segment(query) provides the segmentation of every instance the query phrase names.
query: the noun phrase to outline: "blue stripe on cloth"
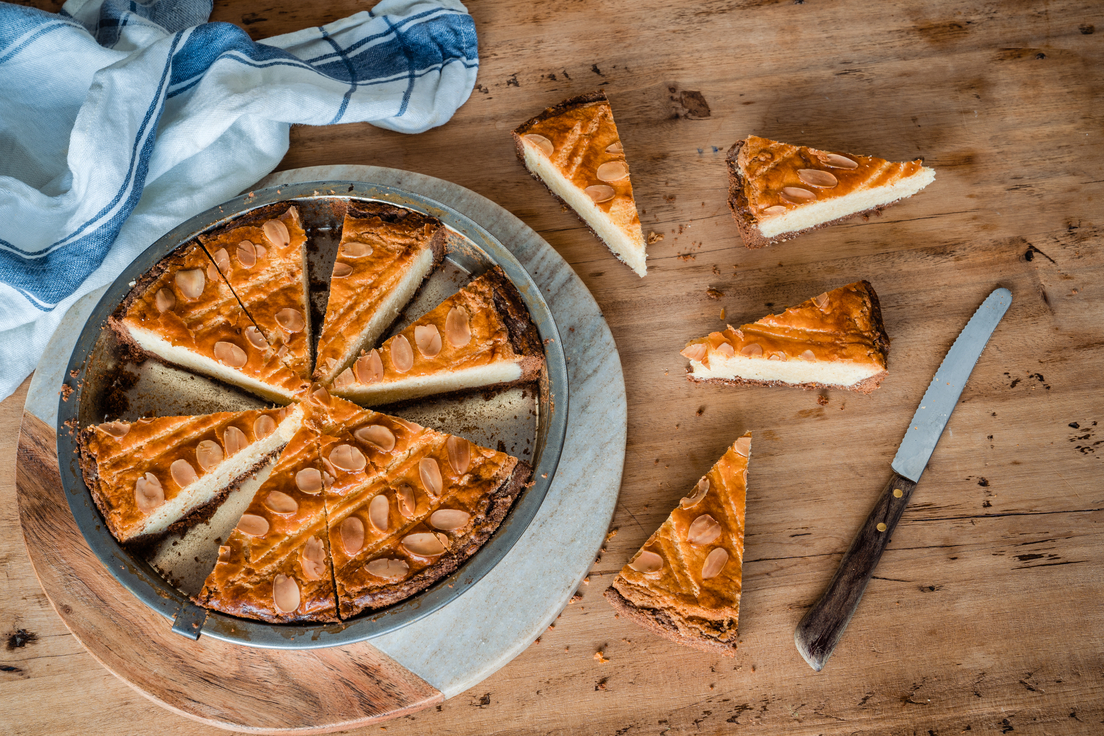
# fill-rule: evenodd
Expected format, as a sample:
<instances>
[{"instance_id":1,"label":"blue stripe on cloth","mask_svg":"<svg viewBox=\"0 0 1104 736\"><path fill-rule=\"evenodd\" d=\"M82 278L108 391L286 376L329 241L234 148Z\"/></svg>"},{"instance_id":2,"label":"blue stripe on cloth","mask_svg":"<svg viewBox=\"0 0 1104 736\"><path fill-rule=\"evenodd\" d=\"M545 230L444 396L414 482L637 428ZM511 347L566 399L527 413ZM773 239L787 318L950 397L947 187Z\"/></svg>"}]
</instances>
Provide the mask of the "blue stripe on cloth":
<instances>
[{"instance_id":1,"label":"blue stripe on cloth","mask_svg":"<svg viewBox=\"0 0 1104 736\"><path fill-rule=\"evenodd\" d=\"M357 41L345 48L345 53L351 56L360 48L373 41L386 36L398 29L413 22L435 14L450 14L470 19L470 17L463 14L458 11L444 8L435 8L403 19L397 23L388 22L390 27L388 31L371 35ZM309 62L314 63L328 59L331 59L338 54L329 53L308 59Z\"/></svg>"},{"instance_id":2,"label":"blue stripe on cloth","mask_svg":"<svg viewBox=\"0 0 1104 736\"><path fill-rule=\"evenodd\" d=\"M407 63L408 75L408 83L402 99L400 107L395 117L402 117L405 113L414 87L415 77L414 59L407 47L402 34L391 21L388 17L384 19L395 33L400 44Z\"/></svg>"},{"instance_id":3,"label":"blue stripe on cloth","mask_svg":"<svg viewBox=\"0 0 1104 736\"><path fill-rule=\"evenodd\" d=\"M31 46L33 42L50 33L59 30L72 27L77 24L69 22L53 20L54 22L41 25L37 30L25 35L26 37L21 40L16 40L13 46L4 50L4 52L0 57L0 65L13 58L21 52Z\"/></svg>"},{"instance_id":4,"label":"blue stripe on cloth","mask_svg":"<svg viewBox=\"0 0 1104 736\"><path fill-rule=\"evenodd\" d=\"M345 93L338 111L328 124L336 124L344 114L352 94L357 89L357 83L352 64L341 48L329 35L324 28L319 28L324 40L328 42L341 56L342 61L348 71L350 87Z\"/></svg>"}]
</instances>

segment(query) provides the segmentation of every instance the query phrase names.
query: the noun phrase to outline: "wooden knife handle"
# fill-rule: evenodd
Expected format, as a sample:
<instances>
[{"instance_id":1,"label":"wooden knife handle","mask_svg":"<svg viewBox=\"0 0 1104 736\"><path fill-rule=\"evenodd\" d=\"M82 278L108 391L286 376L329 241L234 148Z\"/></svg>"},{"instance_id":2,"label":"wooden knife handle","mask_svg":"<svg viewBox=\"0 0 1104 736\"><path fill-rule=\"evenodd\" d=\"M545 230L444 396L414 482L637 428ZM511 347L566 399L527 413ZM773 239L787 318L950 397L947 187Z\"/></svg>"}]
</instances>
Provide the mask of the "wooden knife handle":
<instances>
[{"instance_id":1,"label":"wooden knife handle","mask_svg":"<svg viewBox=\"0 0 1104 736\"><path fill-rule=\"evenodd\" d=\"M795 642L800 653L816 672L821 670L841 638L861 599L866 587L917 484L895 472L886 485L878 501L841 560L839 567L820 600L808 611L795 630Z\"/></svg>"}]
</instances>

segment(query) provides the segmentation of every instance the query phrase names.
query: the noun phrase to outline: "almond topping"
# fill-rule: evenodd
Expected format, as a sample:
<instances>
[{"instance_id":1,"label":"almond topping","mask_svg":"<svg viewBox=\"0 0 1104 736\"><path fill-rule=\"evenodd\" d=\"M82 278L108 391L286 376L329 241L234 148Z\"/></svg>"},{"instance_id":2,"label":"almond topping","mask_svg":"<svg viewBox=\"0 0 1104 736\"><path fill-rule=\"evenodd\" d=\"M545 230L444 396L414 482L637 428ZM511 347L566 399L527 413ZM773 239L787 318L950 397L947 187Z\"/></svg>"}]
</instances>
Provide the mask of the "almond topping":
<instances>
[{"instance_id":1,"label":"almond topping","mask_svg":"<svg viewBox=\"0 0 1104 736\"><path fill-rule=\"evenodd\" d=\"M449 462L458 475L463 475L469 471L471 456L470 443L464 438L452 435L445 441Z\"/></svg>"},{"instance_id":2,"label":"almond topping","mask_svg":"<svg viewBox=\"0 0 1104 736\"><path fill-rule=\"evenodd\" d=\"M446 318L445 325L445 335L450 345L459 348L468 345L471 339L469 317L465 309L461 307L453 307L449 312Z\"/></svg>"},{"instance_id":3,"label":"almond topping","mask_svg":"<svg viewBox=\"0 0 1104 736\"><path fill-rule=\"evenodd\" d=\"M245 366L248 361L248 356L242 348L230 342L223 341L219 341L215 343L213 351L214 357L221 363L229 367L237 369Z\"/></svg>"},{"instance_id":4,"label":"almond topping","mask_svg":"<svg viewBox=\"0 0 1104 736\"><path fill-rule=\"evenodd\" d=\"M415 341L420 352L427 358L432 358L436 356L441 352L442 346L442 339L438 328L434 325L421 325L415 327L414 333Z\"/></svg>"},{"instance_id":5,"label":"almond topping","mask_svg":"<svg viewBox=\"0 0 1104 736\"><path fill-rule=\"evenodd\" d=\"M602 164L598 167L596 173L599 180L607 182L611 182L618 181L625 178L629 175L629 170L627 164L623 161L611 161Z\"/></svg>"},{"instance_id":6,"label":"almond topping","mask_svg":"<svg viewBox=\"0 0 1104 736\"><path fill-rule=\"evenodd\" d=\"M265 222L262 228L265 236L271 244L277 247L287 247L290 243L290 235L287 227L281 220L273 219Z\"/></svg>"},{"instance_id":7,"label":"almond topping","mask_svg":"<svg viewBox=\"0 0 1104 736\"><path fill-rule=\"evenodd\" d=\"M223 439L225 447L225 451L227 455L233 455L246 447L249 443L246 435L240 428L233 426L228 426L224 432Z\"/></svg>"},{"instance_id":8,"label":"almond topping","mask_svg":"<svg viewBox=\"0 0 1104 736\"><path fill-rule=\"evenodd\" d=\"M141 512L149 513L165 502L164 490L159 480L151 473L147 472L144 476L140 477L135 484L135 502Z\"/></svg>"},{"instance_id":9,"label":"almond topping","mask_svg":"<svg viewBox=\"0 0 1104 736\"><path fill-rule=\"evenodd\" d=\"M213 260L220 271L225 272L230 269L230 258L226 248L221 248L213 254Z\"/></svg>"},{"instance_id":10,"label":"almond topping","mask_svg":"<svg viewBox=\"0 0 1104 736\"><path fill-rule=\"evenodd\" d=\"M357 258L370 256L374 251L373 247L367 243L356 241L350 241L343 244L341 250L341 255L350 258Z\"/></svg>"},{"instance_id":11,"label":"almond topping","mask_svg":"<svg viewBox=\"0 0 1104 736\"><path fill-rule=\"evenodd\" d=\"M787 354L783 351L778 351L770 354L768 360L788 360Z\"/></svg>"},{"instance_id":12,"label":"almond topping","mask_svg":"<svg viewBox=\"0 0 1104 736\"><path fill-rule=\"evenodd\" d=\"M176 302L175 295L167 287L163 287L155 294L155 302L159 313L163 313L173 308Z\"/></svg>"},{"instance_id":13,"label":"almond topping","mask_svg":"<svg viewBox=\"0 0 1104 736\"><path fill-rule=\"evenodd\" d=\"M225 562L229 561L231 554L231 546L223 545L218 547L218 562Z\"/></svg>"},{"instance_id":14,"label":"almond topping","mask_svg":"<svg viewBox=\"0 0 1104 736\"><path fill-rule=\"evenodd\" d=\"M811 186L822 188L834 188L839 183L835 176L828 172L816 169L798 169L798 176L803 182Z\"/></svg>"},{"instance_id":15,"label":"almond topping","mask_svg":"<svg viewBox=\"0 0 1104 736\"><path fill-rule=\"evenodd\" d=\"M687 535L687 540L690 544L701 546L709 544L716 540L721 535L722 529L721 525L709 514L704 514L697 517L690 525Z\"/></svg>"},{"instance_id":16,"label":"almond topping","mask_svg":"<svg viewBox=\"0 0 1104 736\"><path fill-rule=\"evenodd\" d=\"M531 133L524 136L523 137L540 149L545 155L550 157L554 151L554 145L549 139L541 135Z\"/></svg>"},{"instance_id":17,"label":"almond topping","mask_svg":"<svg viewBox=\"0 0 1104 736\"><path fill-rule=\"evenodd\" d=\"M402 547L411 554L422 557L434 557L444 553L447 550L445 546L435 534L422 532L408 535L404 537L401 543Z\"/></svg>"},{"instance_id":18,"label":"almond topping","mask_svg":"<svg viewBox=\"0 0 1104 736\"><path fill-rule=\"evenodd\" d=\"M703 477L699 480L694 493L680 500L680 506L683 508L688 508L695 505L703 499L710 489L710 483L707 477Z\"/></svg>"},{"instance_id":19,"label":"almond topping","mask_svg":"<svg viewBox=\"0 0 1104 736\"><path fill-rule=\"evenodd\" d=\"M396 444L396 438L394 434L388 427L381 425L370 425L357 429L354 433L355 438L360 441L373 446L383 452L388 453L392 451Z\"/></svg>"},{"instance_id":20,"label":"almond topping","mask_svg":"<svg viewBox=\"0 0 1104 736\"><path fill-rule=\"evenodd\" d=\"M210 440L204 440L197 445L196 454L197 461L200 467L204 472L208 472L224 460L225 455L223 449L216 441Z\"/></svg>"},{"instance_id":21,"label":"almond topping","mask_svg":"<svg viewBox=\"0 0 1104 736\"><path fill-rule=\"evenodd\" d=\"M641 550L629 563L629 567L638 572L645 574L656 573L662 569L664 562L662 557L657 553L646 550Z\"/></svg>"},{"instance_id":22,"label":"almond topping","mask_svg":"<svg viewBox=\"0 0 1104 736\"><path fill-rule=\"evenodd\" d=\"M340 391L348 388L353 385L356 381L351 368L346 368L334 378L333 384L335 388Z\"/></svg>"},{"instance_id":23,"label":"almond topping","mask_svg":"<svg viewBox=\"0 0 1104 736\"><path fill-rule=\"evenodd\" d=\"M273 512L279 514L293 514L298 510L299 504L294 498L287 494L280 491L272 491L267 496L264 502L264 506Z\"/></svg>"},{"instance_id":24,"label":"almond topping","mask_svg":"<svg viewBox=\"0 0 1104 736\"><path fill-rule=\"evenodd\" d=\"M817 197L813 192L799 187L784 187L781 192L781 197L785 200L794 204L802 204L814 201Z\"/></svg>"},{"instance_id":25,"label":"almond topping","mask_svg":"<svg viewBox=\"0 0 1104 736\"><path fill-rule=\"evenodd\" d=\"M378 558L368 563L365 568L370 574L380 578L390 580L402 578L406 576L409 570L409 564L404 560L400 559L382 558Z\"/></svg>"},{"instance_id":26,"label":"almond topping","mask_svg":"<svg viewBox=\"0 0 1104 736\"><path fill-rule=\"evenodd\" d=\"M219 278L219 272L217 268L214 263L209 263L206 269L207 278L211 281L217 281Z\"/></svg>"},{"instance_id":27,"label":"almond topping","mask_svg":"<svg viewBox=\"0 0 1104 736\"><path fill-rule=\"evenodd\" d=\"M846 169L858 169L859 163L843 155L830 153L825 156L825 163L830 167Z\"/></svg>"},{"instance_id":28,"label":"almond topping","mask_svg":"<svg viewBox=\"0 0 1104 736\"><path fill-rule=\"evenodd\" d=\"M267 248L260 244L255 244L257 258L258 260L262 259L266 256L267 252Z\"/></svg>"},{"instance_id":29,"label":"almond topping","mask_svg":"<svg viewBox=\"0 0 1104 736\"><path fill-rule=\"evenodd\" d=\"M413 362L414 358L412 349L409 342L405 336L400 334L394 338L390 346L390 356L396 370L402 373L409 371L413 366Z\"/></svg>"},{"instance_id":30,"label":"almond topping","mask_svg":"<svg viewBox=\"0 0 1104 736\"><path fill-rule=\"evenodd\" d=\"M344 278L349 276L353 271L353 267L349 264L340 261L335 263L332 274L332 278Z\"/></svg>"},{"instance_id":31,"label":"almond topping","mask_svg":"<svg viewBox=\"0 0 1104 736\"><path fill-rule=\"evenodd\" d=\"M254 433L258 439L264 439L276 431L277 425L274 419L270 416L266 414L261 414L255 421L253 427Z\"/></svg>"},{"instance_id":32,"label":"almond topping","mask_svg":"<svg viewBox=\"0 0 1104 736\"><path fill-rule=\"evenodd\" d=\"M316 468L309 467L299 470L296 474L295 479L296 487L301 491L310 495L315 495L323 489L323 480L321 471Z\"/></svg>"},{"instance_id":33,"label":"almond topping","mask_svg":"<svg viewBox=\"0 0 1104 736\"><path fill-rule=\"evenodd\" d=\"M369 354L359 357L354 366L355 373L359 382L363 384L371 384L379 381L383 378L384 372L381 358L377 350L373 349Z\"/></svg>"},{"instance_id":34,"label":"almond topping","mask_svg":"<svg viewBox=\"0 0 1104 736\"><path fill-rule=\"evenodd\" d=\"M273 601L275 609L281 613L291 613L298 609L301 599L299 587L294 578L281 574L277 574L274 579L273 586Z\"/></svg>"},{"instance_id":35,"label":"almond topping","mask_svg":"<svg viewBox=\"0 0 1104 736\"><path fill-rule=\"evenodd\" d=\"M413 489L406 483L398 485L395 489L397 503L400 513L407 518L413 518L416 508L416 499Z\"/></svg>"},{"instance_id":36,"label":"almond topping","mask_svg":"<svg viewBox=\"0 0 1104 736\"><path fill-rule=\"evenodd\" d=\"M259 350L265 350L269 345L266 338L263 335L255 326L251 325L245 328L244 334L249 343Z\"/></svg>"},{"instance_id":37,"label":"almond topping","mask_svg":"<svg viewBox=\"0 0 1104 736\"><path fill-rule=\"evenodd\" d=\"M323 405L329 405L331 398L329 393L324 387L320 387L312 393L313 398Z\"/></svg>"},{"instance_id":38,"label":"almond topping","mask_svg":"<svg viewBox=\"0 0 1104 736\"><path fill-rule=\"evenodd\" d=\"M179 271L175 276L175 282L182 294L186 299L193 300L198 299L201 295L205 286L205 281L203 271L199 269Z\"/></svg>"},{"instance_id":39,"label":"almond topping","mask_svg":"<svg viewBox=\"0 0 1104 736\"><path fill-rule=\"evenodd\" d=\"M288 352L288 348L286 344L283 344L279 349L276 354L278 359L283 360L286 356Z\"/></svg>"},{"instance_id":40,"label":"almond topping","mask_svg":"<svg viewBox=\"0 0 1104 736\"><path fill-rule=\"evenodd\" d=\"M389 528L390 505L386 494L380 493L372 499L369 505L369 519L373 527L380 533L386 533Z\"/></svg>"},{"instance_id":41,"label":"almond topping","mask_svg":"<svg viewBox=\"0 0 1104 736\"><path fill-rule=\"evenodd\" d=\"M275 314L275 318L280 327L290 333L294 333L302 331L305 327L305 320L303 314L298 310L291 308L285 308L280 310Z\"/></svg>"},{"instance_id":42,"label":"almond topping","mask_svg":"<svg viewBox=\"0 0 1104 736\"><path fill-rule=\"evenodd\" d=\"M827 292L823 292L812 299L814 303L819 309L824 310L828 303L829 299Z\"/></svg>"},{"instance_id":43,"label":"almond topping","mask_svg":"<svg viewBox=\"0 0 1104 736\"><path fill-rule=\"evenodd\" d=\"M181 487L185 487L198 480L198 475L190 463L183 459L177 459L170 464L170 474L174 481Z\"/></svg>"},{"instance_id":44,"label":"almond topping","mask_svg":"<svg viewBox=\"0 0 1104 736\"><path fill-rule=\"evenodd\" d=\"M328 472L322 472L321 475L324 489L329 490L332 486L335 479L333 475Z\"/></svg>"},{"instance_id":45,"label":"almond topping","mask_svg":"<svg viewBox=\"0 0 1104 736\"><path fill-rule=\"evenodd\" d=\"M300 550L299 556L303 577L308 580L320 580L327 571L325 563L325 549L323 543L316 537L311 537Z\"/></svg>"},{"instance_id":46,"label":"almond topping","mask_svg":"<svg viewBox=\"0 0 1104 736\"><path fill-rule=\"evenodd\" d=\"M236 251L236 256L240 264L247 269L253 267L257 261L257 249L251 241L247 240L242 240L238 245Z\"/></svg>"},{"instance_id":47,"label":"almond topping","mask_svg":"<svg viewBox=\"0 0 1104 736\"><path fill-rule=\"evenodd\" d=\"M735 353L735 349L729 342L723 342L717 346L716 351L719 354L726 357L733 357Z\"/></svg>"},{"instance_id":48,"label":"almond topping","mask_svg":"<svg viewBox=\"0 0 1104 736\"><path fill-rule=\"evenodd\" d=\"M436 460L432 458L423 458L419 464L419 474L423 486L432 498L436 498L440 496L443 488L443 482L440 468Z\"/></svg>"},{"instance_id":49,"label":"almond topping","mask_svg":"<svg viewBox=\"0 0 1104 736\"><path fill-rule=\"evenodd\" d=\"M342 546L349 557L355 557L363 548L365 536L365 528L361 518L354 516L350 516L341 523L339 529Z\"/></svg>"},{"instance_id":50,"label":"almond topping","mask_svg":"<svg viewBox=\"0 0 1104 736\"><path fill-rule=\"evenodd\" d=\"M130 426L128 423L120 421L116 421L100 425L100 429L117 439L120 439L126 436L130 430Z\"/></svg>"},{"instance_id":51,"label":"almond topping","mask_svg":"<svg viewBox=\"0 0 1104 736\"><path fill-rule=\"evenodd\" d=\"M735 441L734 446L736 453L744 457L749 457L751 442L751 437L740 437Z\"/></svg>"},{"instance_id":52,"label":"almond topping","mask_svg":"<svg viewBox=\"0 0 1104 736\"><path fill-rule=\"evenodd\" d=\"M593 185L586 187L584 191L592 200L596 204L605 202L613 199L615 195L615 191L611 186L604 185Z\"/></svg>"},{"instance_id":53,"label":"almond topping","mask_svg":"<svg viewBox=\"0 0 1104 736\"><path fill-rule=\"evenodd\" d=\"M605 152L613 154L618 154L623 153L623 147L622 143L618 140L611 144L605 148Z\"/></svg>"},{"instance_id":54,"label":"almond topping","mask_svg":"<svg viewBox=\"0 0 1104 736\"><path fill-rule=\"evenodd\" d=\"M761 215L771 217L783 214L787 212L787 208L783 205L772 205L774 206L768 207L761 212Z\"/></svg>"},{"instance_id":55,"label":"almond topping","mask_svg":"<svg viewBox=\"0 0 1104 736\"><path fill-rule=\"evenodd\" d=\"M681 352L682 355L689 360L700 362L704 359L708 351L707 345L704 343L695 343L685 347Z\"/></svg>"},{"instance_id":56,"label":"almond topping","mask_svg":"<svg viewBox=\"0 0 1104 736\"><path fill-rule=\"evenodd\" d=\"M806 350L801 354L800 358L807 361L815 361L816 357L814 353L810 350Z\"/></svg>"},{"instance_id":57,"label":"almond topping","mask_svg":"<svg viewBox=\"0 0 1104 736\"><path fill-rule=\"evenodd\" d=\"M337 468L349 472L357 472L364 469L366 465L366 458L362 451L355 447L347 444L343 444L337 446L329 455L330 462Z\"/></svg>"},{"instance_id":58,"label":"almond topping","mask_svg":"<svg viewBox=\"0 0 1104 736\"><path fill-rule=\"evenodd\" d=\"M448 509L438 509L429 517L429 524L434 528L447 531L454 531L462 528L466 526L471 518L470 514L462 510Z\"/></svg>"},{"instance_id":59,"label":"almond topping","mask_svg":"<svg viewBox=\"0 0 1104 736\"><path fill-rule=\"evenodd\" d=\"M715 577L720 573L726 564L729 558L729 554L724 548L718 547L710 552L703 564L701 576L703 580Z\"/></svg>"},{"instance_id":60,"label":"almond topping","mask_svg":"<svg viewBox=\"0 0 1104 736\"><path fill-rule=\"evenodd\" d=\"M741 349L741 354L749 356L757 356L763 354L763 348L757 343L750 343Z\"/></svg>"},{"instance_id":61,"label":"almond topping","mask_svg":"<svg viewBox=\"0 0 1104 736\"><path fill-rule=\"evenodd\" d=\"M235 529L244 534L255 537L262 537L267 534L270 528L270 524L264 517L248 513L242 515Z\"/></svg>"}]
</instances>

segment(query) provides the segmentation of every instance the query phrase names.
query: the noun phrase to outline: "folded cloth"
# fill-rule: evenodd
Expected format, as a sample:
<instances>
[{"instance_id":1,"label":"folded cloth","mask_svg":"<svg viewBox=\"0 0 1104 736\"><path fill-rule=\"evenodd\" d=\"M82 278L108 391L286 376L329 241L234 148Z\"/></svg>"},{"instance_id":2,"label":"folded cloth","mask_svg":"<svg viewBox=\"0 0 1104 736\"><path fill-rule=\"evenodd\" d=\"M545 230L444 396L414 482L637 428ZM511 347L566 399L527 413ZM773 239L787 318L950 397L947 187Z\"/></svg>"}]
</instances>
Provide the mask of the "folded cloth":
<instances>
[{"instance_id":1,"label":"folded cloth","mask_svg":"<svg viewBox=\"0 0 1104 736\"><path fill-rule=\"evenodd\" d=\"M445 123L471 94L479 65L474 22L459 0L389 0L337 22L254 43L242 29L226 23L207 23L212 0L69 0L58 15L0 2L0 400L10 395L34 367L68 308L83 295L108 283L145 248L177 224L238 194L276 167L288 149L291 123L318 125L364 121L392 130L414 134Z\"/></svg>"}]
</instances>

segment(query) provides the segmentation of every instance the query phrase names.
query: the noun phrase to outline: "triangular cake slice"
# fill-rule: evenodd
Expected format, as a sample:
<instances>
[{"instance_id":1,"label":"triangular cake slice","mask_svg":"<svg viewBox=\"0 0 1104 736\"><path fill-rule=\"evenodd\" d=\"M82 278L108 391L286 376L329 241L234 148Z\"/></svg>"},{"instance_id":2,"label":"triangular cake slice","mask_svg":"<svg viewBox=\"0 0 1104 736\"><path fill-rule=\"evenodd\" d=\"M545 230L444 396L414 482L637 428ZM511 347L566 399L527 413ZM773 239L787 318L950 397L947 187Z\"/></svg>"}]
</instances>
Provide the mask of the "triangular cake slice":
<instances>
[{"instance_id":1,"label":"triangular cake slice","mask_svg":"<svg viewBox=\"0 0 1104 736\"><path fill-rule=\"evenodd\" d=\"M484 544L497 529L532 472L528 465L506 454L475 445L460 437L441 433L386 415L379 414L322 440L323 461L333 478L326 491L330 541L341 618L345 619L398 602L425 589L460 566Z\"/></svg>"},{"instance_id":2,"label":"triangular cake slice","mask_svg":"<svg viewBox=\"0 0 1104 736\"><path fill-rule=\"evenodd\" d=\"M750 248L762 247L860 215L867 216L918 192L934 180L935 172L918 161L893 162L877 157L827 151L784 143L751 135L733 145L726 156L729 172L729 205L745 245Z\"/></svg>"},{"instance_id":3,"label":"triangular cake slice","mask_svg":"<svg viewBox=\"0 0 1104 736\"><path fill-rule=\"evenodd\" d=\"M777 315L770 315L754 323L724 330L690 342L680 353L690 361L688 376L691 381L740 385L789 385L807 389L841 388L867 394L877 388L887 373L887 358L890 342L884 328L878 297L869 282L861 281L819 295Z\"/></svg>"},{"instance_id":4,"label":"triangular cake slice","mask_svg":"<svg viewBox=\"0 0 1104 736\"><path fill-rule=\"evenodd\" d=\"M309 380L312 372L311 351L311 324L308 297L308 273L306 259L306 236L296 207L290 206L280 213L252 217L250 222L237 222L231 227L200 237L200 241L239 301L259 329L264 340L256 340L258 347L272 346L286 365L301 378Z\"/></svg>"},{"instance_id":5,"label":"triangular cake slice","mask_svg":"<svg viewBox=\"0 0 1104 736\"><path fill-rule=\"evenodd\" d=\"M336 377L333 386L334 393L368 405L378 405L438 394L527 383L538 380L544 361L544 352L538 331L531 321L520 295L500 267L495 267L470 283L402 331L359 359Z\"/></svg>"},{"instance_id":6,"label":"triangular cake slice","mask_svg":"<svg viewBox=\"0 0 1104 736\"><path fill-rule=\"evenodd\" d=\"M273 458L301 426L304 414L297 405L278 409L215 413L208 415L140 419L132 423L116 421L85 428L79 436L81 469L86 483L112 534L122 543L142 543L191 526L205 519L240 483Z\"/></svg>"},{"instance_id":7,"label":"triangular cake slice","mask_svg":"<svg viewBox=\"0 0 1104 736\"><path fill-rule=\"evenodd\" d=\"M319 434L312 427L304 426L291 440L224 545L220 547L218 561L195 600L197 604L230 615L276 623L337 620L323 495L324 469L319 456Z\"/></svg>"},{"instance_id":8,"label":"triangular cake slice","mask_svg":"<svg viewBox=\"0 0 1104 736\"><path fill-rule=\"evenodd\" d=\"M242 308L213 262L197 242L183 246L165 258L141 278L109 319L109 323L121 340L164 362L213 377L271 400L286 403L307 387L307 383L286 367Z\"/></svg>"},{"instance_id":9,"label":"triangular cake slice","mask_svg":"<svg viewBox=\"0 0 1104 736\"><path fill-rule=\"evenodd\" d=\"M733 444L620 572L604 595L617 611L650 631L687 646L727 656L735 656L742 583L747 475L752 435L748 432Z\"/></svg>"},{"instance_id":10,"label":"triangular cake slice","mask_svg":"<svg viewBox=\"0 0 1104 736\"><path fill-rule=\"evenodd\" d=\"M570 99L546 110L517 128L514 134L517 155L532 175L574 211L620 260L641 277L646 276L646 246L629 176L629 169L610 105L603 91L599 91Z\"/></svg>"},{"instance_id":11,"label":"triangular cake slice","mask_svg":"<svg viewBox=\"0 0 1104 736\"><path fill-rule=\"evenodd\" d=\"M383 203L356 202L351 204L344 218L342 234L332 274L326 312L317 349L315 380L327 385L356 358L365 347L373 345L398 316L427 276L443 259L447 230L437 218Z\"/></svg>"}]
</instances>

